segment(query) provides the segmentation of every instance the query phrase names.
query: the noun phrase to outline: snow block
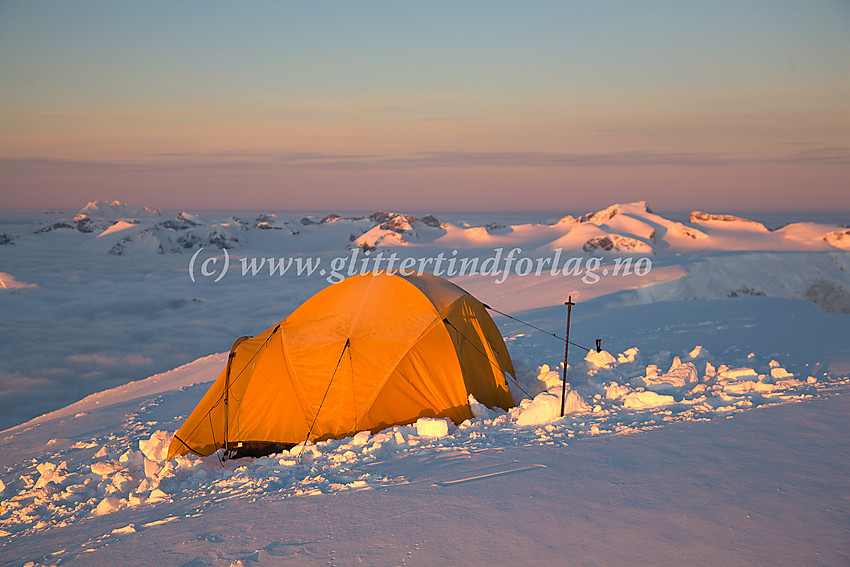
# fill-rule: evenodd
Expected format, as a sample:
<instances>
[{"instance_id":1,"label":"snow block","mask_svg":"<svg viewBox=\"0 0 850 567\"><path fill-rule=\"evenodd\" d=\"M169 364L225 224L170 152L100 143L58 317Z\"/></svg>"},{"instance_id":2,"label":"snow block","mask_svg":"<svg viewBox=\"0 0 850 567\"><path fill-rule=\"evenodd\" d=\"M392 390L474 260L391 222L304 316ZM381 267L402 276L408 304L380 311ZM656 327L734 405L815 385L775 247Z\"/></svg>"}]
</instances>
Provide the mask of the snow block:
<instances>
[{"instance_id":1,"label":"snow block","mask_svg":"<svg viewBox=\"0 0 850 567\"><path fill-rule=\"evenodd\" d=\"M445 419L425 418L420 418L415 424L417 435L423 437L442 438L448 435L449 422Z\"/></svg>"}]
</instances>

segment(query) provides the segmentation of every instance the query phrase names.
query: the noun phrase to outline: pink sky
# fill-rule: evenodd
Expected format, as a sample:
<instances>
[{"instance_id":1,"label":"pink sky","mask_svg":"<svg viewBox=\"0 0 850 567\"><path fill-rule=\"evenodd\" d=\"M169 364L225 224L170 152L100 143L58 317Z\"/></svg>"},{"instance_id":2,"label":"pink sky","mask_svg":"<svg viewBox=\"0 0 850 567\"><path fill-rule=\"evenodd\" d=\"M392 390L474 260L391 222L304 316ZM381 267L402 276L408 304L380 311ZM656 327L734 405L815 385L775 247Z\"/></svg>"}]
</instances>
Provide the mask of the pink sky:
<instances>
[{"instance_id":1,"label":"pink sky","mask_svg":"<svg viewBox=\"0 0 850 567\"><path fill-rule=\"evenodd\" d=\"M0 194L3 208L77 207L92 199L114 199L163 208L501 210L581 210L641 199L660 209L789 210L850 210L850 35L843 24L850 10L838 4L753 4L727 11L682 7L673 2L616 11L543 2L521 12L512 4L495 3L486 14L467 5L446 21L446 6L383 5L372 15L341 8L337 18L293 3L234 12L233 7L198 13L203 4L160 5L171 17L137 5L98 12L99 2L34 6L24 2L4 4L0 16L0 126Z\"/></svg>"}]
</instances>

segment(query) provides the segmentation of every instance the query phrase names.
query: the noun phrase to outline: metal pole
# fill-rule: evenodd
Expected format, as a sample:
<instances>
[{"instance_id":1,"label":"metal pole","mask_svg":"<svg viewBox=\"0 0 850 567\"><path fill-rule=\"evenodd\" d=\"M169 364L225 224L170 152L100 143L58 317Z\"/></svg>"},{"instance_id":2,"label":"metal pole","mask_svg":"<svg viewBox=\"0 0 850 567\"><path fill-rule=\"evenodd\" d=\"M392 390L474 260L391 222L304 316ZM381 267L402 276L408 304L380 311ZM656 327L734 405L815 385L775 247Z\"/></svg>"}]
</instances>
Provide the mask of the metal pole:
<instances>
[{"instance_id":1,"label":"metal pole","mask_svg":"<svg viewBox=\"0 0 850 567\"><path fill-rule=\"evenodd\" d=\"M560 413L560 417L564 417L566 390L567 378L568 356L570 326L571 308L574 304L571 300L571 294L565 304L567 307L566 330L565 352L564 353L562 391Z\"/></svg>"}]
</instances>

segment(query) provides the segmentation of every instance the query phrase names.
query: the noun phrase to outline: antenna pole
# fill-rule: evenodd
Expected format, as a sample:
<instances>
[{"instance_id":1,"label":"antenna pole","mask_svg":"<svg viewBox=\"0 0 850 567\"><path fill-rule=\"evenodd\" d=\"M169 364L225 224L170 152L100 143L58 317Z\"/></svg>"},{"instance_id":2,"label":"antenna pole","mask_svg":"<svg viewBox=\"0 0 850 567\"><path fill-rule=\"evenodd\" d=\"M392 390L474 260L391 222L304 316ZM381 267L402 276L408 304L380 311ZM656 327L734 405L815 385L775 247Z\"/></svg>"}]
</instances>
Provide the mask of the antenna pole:
<instances>
[{"instance_id":1,"label":"antenna pole","mask_svg":"<svg viewBox=\"0 0 850 567\"><path fill-rule=\"evenodd\" d=\"M567 377L568 357L570 326L571 308L574 304L571 299L571 294L565 304L567 306L566 329L566 336L562 379L562 390L560 412L560 417L564 417Z\"/></svg>"}]
</instances>

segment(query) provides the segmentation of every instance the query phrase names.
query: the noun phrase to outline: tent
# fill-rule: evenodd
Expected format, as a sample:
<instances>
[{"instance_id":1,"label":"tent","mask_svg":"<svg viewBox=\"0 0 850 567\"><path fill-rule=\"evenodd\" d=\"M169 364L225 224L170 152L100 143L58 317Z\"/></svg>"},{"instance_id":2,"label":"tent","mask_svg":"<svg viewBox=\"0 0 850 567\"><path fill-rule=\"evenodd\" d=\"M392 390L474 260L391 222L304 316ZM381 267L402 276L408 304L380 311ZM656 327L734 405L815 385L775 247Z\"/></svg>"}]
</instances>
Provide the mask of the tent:
<instances>
[{"instance_id":1,"label":"tent","mask_svg":"<svg viewBox=\"0 0 850 567\"><path fill-rule=\"evenodd\" d=\"M427 274L406 276L387 272L352 276L313 295L280 323L251 338L241 337L233 345L225 368L172 439L167 458L185 454L210 455L220 448L242 454L269 454L302 442L346 437L363 430L378 431L393 425L412 423L422 417L450 418L457 424L472 416L468 401L469 394L487 406L507 409L515 405L505 378L516 374L502 337L483 304L461 288L441 278Z\"/></svg>"}]
</instances>

